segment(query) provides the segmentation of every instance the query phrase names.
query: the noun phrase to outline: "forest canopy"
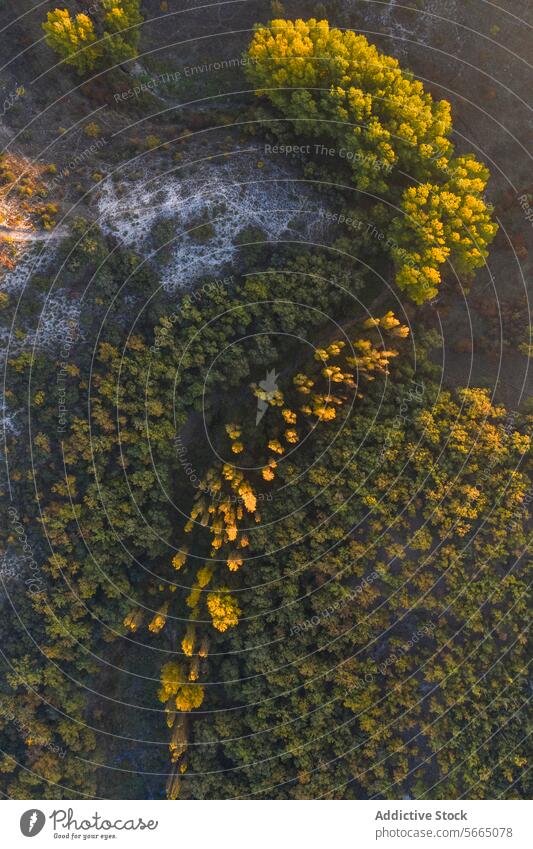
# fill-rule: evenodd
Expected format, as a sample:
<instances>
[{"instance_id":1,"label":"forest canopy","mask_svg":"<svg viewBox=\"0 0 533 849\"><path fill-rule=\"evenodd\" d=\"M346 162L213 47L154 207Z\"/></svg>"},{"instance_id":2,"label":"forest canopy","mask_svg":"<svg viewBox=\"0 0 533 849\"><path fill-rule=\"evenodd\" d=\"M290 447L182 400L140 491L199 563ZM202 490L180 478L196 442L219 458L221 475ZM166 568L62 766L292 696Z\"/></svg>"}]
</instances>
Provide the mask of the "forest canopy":
<instances>
[{"instance_id":1,"label":"forest canopy","mask_svg":"<svg viewBox=\"0 0 533 849\"><path fill-rule=\"evenodd\" d=\"M136 57L140 34L139 26L144 19L140 10L140 0L100 0L90 7L91 15L82 12L72 15L68 9L57 8L48 12L47 19L42 26L48 46L53 49L65 64L72 66L81 77L93 70L113 64L120 63Z\"/></svg>"}]
</instances>

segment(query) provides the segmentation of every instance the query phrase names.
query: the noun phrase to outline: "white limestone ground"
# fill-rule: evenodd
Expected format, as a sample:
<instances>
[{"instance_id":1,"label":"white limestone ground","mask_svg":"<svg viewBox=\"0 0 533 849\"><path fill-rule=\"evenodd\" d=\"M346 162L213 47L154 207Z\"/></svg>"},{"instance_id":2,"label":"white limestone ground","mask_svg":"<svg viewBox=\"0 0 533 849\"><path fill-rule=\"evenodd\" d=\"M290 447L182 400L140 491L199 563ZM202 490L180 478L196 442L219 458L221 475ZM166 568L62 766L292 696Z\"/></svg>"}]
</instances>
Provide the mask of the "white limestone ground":
<instances>
[{"instance_id":1,"label":"white limestone ground","mask_svg":"<svg viewBox=\"0 0 533 849\"><path fill-rule=\"evenodd\" d=\"M295 177L283 157L280 163L262 162L259 150L247 148L225 159L215 157L193 166L176 166L166 174L145 172L142 179L132 181L122 180L117 184L110 178L104 182L98 200L99 220L101 227L148 256L153 250L150 238L151 229L159 220L172 219L175 234L170 244L171 260L162 268L162 284L168 290L189 286L201 275L219 275L224 265L235 259L239 249L234 240L243 228L251 226L261 228L267 240L274 241L281 239L319 240L324 230L324 219L320 214L321 206L313 186ZM195 229L207 221L212 225L212 235L203 242L195 238Z\"/></svg>"}]
</instances>

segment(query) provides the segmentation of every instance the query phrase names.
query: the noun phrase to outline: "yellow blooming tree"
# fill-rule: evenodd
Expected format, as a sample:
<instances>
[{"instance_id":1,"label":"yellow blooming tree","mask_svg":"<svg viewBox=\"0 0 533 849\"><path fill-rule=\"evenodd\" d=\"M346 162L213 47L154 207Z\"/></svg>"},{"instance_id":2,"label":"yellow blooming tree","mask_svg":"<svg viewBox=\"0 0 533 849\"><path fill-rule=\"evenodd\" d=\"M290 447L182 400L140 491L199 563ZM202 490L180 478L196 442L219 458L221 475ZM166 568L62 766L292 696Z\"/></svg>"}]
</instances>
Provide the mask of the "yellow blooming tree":
<instances>
[{"instance_id":1,"label":"yellow blooming tree","mask_svg":"<svg viewBox=\"0 0 533 849\"><path fill-rule=\"evenodd\" d=\"M491 219L490 213L481 196L485 188L489 171L473 157L458 157L454 176L442 186L428 183L405 189L402 199L402 208L404 215L396 217L391 228L392 253L397 269L396 280L400 288L406 290L417 304L436 296L441 278L440 266L450 258L458 274L468 274L483 264L488 256L487 246L496 235L497 225Z\"/></svg>"},{"instance_id":2,"label":"yellow blooming tree","mask_svg":"<svg viewBox=\"0 0 533 849\"><path fill-rule=\"evenodd\" d=\"M98 43L92 19L84 13L77 14L73 19L67 9L56 9L47 13L47 21L42 25L45 33L46 43L58 54L59 58L67 64L73 66L79 74L83 75L93 69L98 60L102 57L103 51L102 45Z\"/></svg>"},{"instance_id":3,"label":"yellow blooming tree","mask_svg":"<svg viewBox=\"0 0 533 849\"><path fill-rule=\"evenodd\" d=\"M80 75L84 75L102 65L119 63L136 57L140 34L139 27L143 20L140 10L140 0L100 0L99 6L94 8L94 17L81 13L73 17L67 9L56 9L48 13L46 22L42 25L47 43L66 64L73 66Z\"/></svg>"},{"instance_id":4,"label":"yellow blooming tree","mask_svg":"<svg viewBox=\"0 0 533 849\"><path fill-rule=\"evenodd\" d=\"M179 572L191 567L204 547L206 530L210 536L210 556L195 570L186 604L191 612L178 651L181 657L164 665L161 671L160 699L166 706L168 726L173 729L170 745L171 757L176 769L169 781L168 798L175 798L179 787L179 772L186 770L186 748L183 744L182 714L202 706L204 691L198 682L208 656L209 640L205 625L207 615L216 631L223 633L237 626L242 611L227 579L231 576L235 588L238 573L244 566L244 550L250 547L250 533L246 528L252 518L258 525L262 519L257 508L261 488L270 485L275 478L280 457L297 445L302 437L320 423L335 420L338 409L349 400L361 397L361 381L387 374L390 361L398 352L385 346L384 336L402 339L408 335L408 330L390 311L381 317L368 319L361 324L370 338L359 338L350 343L339 340L317 350L309 374L296 373L283 392L279 387L267 393L261 385L251 384L254 395L272 409L273 415L264 426L270 435L265 439L265 429L234 421L224 426L231 453L237 441L254 458L263 457L263 465L253 472L246 472L229 462L221 462L208 469L201 482L184 531L195 538L194 558L189 545L182 545L172 560L172 566ZM148 625L149 632L157 634L166 626L170 605L170 597L155 613ZM134 632L141 623L143 614L137 610L127 615L124 625ZM159 587L172 593L176 586Z\"/></svg>"},{"instance_id":5,"label":"yellow blooming tree","mask_svg":"<svg viewBox=\"0 0 533 849\"><path fill-rule=\"evenodd\" d=\"M441 279L441 267L448 259L460 274L469 274L484 263L497 228L483 197L489 172L473 155L456 157L449 136L452 130L450 103L444 100L435 101L419 81L400 68L397 59L379 52L364 36L330 27L326 20L279 20L257 27L248 52L251 61L246 70L260 97L266 97L283 116L282 122L268 115L267 125L284 139L290 134L315 140L316 145L334 146L338 163L348 162L355 186L365 193L366 200L378 198L387 204L374 206L373 216L385 220L386 242L395 265L397 284L418 304L436 296Z\"/></svg>"},{"instance_id":6,"label":"yellow blooming tree","mask_svg":"<svg viewBox=\"0 0 533 849\"><path fill-rule=\"evenodd\" d=\"M181 663L177 661L170 661L161 668L161 687L159 691L159 699L167 705L167 710L171 712L175 711L186 712L199 708L203 700L204 691L201 685L190 683L190 678Z\"/></svg>"}]
</instances>

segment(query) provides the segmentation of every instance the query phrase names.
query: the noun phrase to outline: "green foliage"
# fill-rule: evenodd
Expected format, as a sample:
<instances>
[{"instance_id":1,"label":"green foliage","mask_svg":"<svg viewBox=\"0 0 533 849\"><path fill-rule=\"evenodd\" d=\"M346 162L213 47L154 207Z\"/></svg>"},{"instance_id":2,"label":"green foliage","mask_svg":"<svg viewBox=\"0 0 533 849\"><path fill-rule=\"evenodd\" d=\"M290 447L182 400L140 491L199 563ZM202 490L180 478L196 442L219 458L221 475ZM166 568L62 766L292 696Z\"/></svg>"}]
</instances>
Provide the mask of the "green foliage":
<instances>
[{"instance_id":1,"label":"green foliage","mask_svg":"<svg viewBox=\"0 0 533 849\"><path fill-rule=\"evenodd\" d=\"M143 17L140 11L140 0L101 0L101 5L104 12L103 21L104 48L110 60L115 63L120 63L136 57L140 34L139 26L143 21Z\"/></svg>"}]
</instances>

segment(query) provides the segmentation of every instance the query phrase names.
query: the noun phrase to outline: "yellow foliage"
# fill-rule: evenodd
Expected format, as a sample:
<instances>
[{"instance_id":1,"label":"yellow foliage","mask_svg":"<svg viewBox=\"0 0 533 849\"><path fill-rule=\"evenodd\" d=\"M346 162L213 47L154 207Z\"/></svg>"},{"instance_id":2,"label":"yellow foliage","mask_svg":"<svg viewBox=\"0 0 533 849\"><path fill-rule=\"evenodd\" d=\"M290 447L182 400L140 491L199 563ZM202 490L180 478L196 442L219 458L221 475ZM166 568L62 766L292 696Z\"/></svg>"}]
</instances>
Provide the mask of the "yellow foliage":
<instances>
[{"instance_id":1,"label":"yellow foliage","mask_svg":"<svg viewBox=\"0 0 533 849\"><path fill-rule=\"evenodd\" d=\"M468 273L484 264L488 247L498 229L483 198L488 176L487 169L471 155L455 157L450 137L452 129L450 104L446 100L434 101L421 82L400 67L396 58L383 54L362 35L330 27L328 21L312 19L307 21L278 19L257 28L250 45L247 72L259 96L266 96L282 112L284 140L292 125L294 136L329 141L338 149L343 149L357 189L391 197L399 212L387 230L387 243L396 266L396 282L417 304L436 296L441 277L440 267L450 258L459 273ZM401 192L402 174L408 173L414 183ZM319 349L314 356L325 361L333 353L328 349ZM282 132L276 122L272 130ZM367 327L376 326L368 319Z\"/></svg>"},{"instance_id":2,"label":"yellow foliage","mask_svg":"<svg viewBox=\"0 0 533 849\"><path fill-rule=\"evenodd\" d=\"M184 673L181 665L178 661L174 660L166 663L162 666L160 675L161 685L158 695L161 702L166 702L177 693L181 685L184 681Z\"/></svg>"},{"instance_id":3,"label":"yellow foliage","mask_svg":"<svg viewBox=\"0 0 533 849\"><path fill-rule=\"evenodd\" d=\"M188 677L189 681L193 682L198 680L199 676L199 657L194 657L191 664Z\"/></svg>"},{"instance_id":4,"label":"yellow foliage","mask_svg":"<svg viewBox=\"0 0 533 849\"><path fill-rule=\"evenodd\" d=\"M254 512L256 508L256 497L254 493L250 484L244 481L238 488L238 493L243 500L244 505L248 512Z\"/></svg>"},{"instance_id":5,"label":"yellow foliage","mask_svg":"<svg viewBox=\"0 0 533 849\"><path fill-rule=\"evenodd\" d=\"M200 569L197 574L197 582L200 588L203 588L208 585L212 577L213 573L213 568L212 564L205 564Z\"/></svg>"},{"instance_id":6,"label":"yellow foliage","mask_svg":"<svg viewBox=\"0 0 533 849\"><path fill-rule=\"evenodd\" d=\"M437 149L443 158L450 158L453 148L447 137L451 130L450 104L446 101L434 101L423 85L401 69L396 59L381 53L362 36L352 31L332 28L326 20L280 20L257 28L249 48L250 64L246 71L260 94L264 94L285 114L299 119L296 125L298 132L324 139L324 133L349 152L354 181L359 189L382 192L388 189L386 177L391 168L398 166L409 174L426 173L434 169L433 158Z\"/></svg>"},{"instance_id":7,"label":"yellow foliage","mask_svg":"<svg viewBox=\"0 0 533 849\"><path fill-rule=\"evenodd\" d=\"M199 708L203 702L204 696L204 690L203 686L196 684L188 683L181 686L175 700L177 710L187 712Z\"/></svg>"},{"instance_id":8,"label":"yellow foliage","mask_svg":"<svg viewBox=\"0 0 533 849\"><path fill-rule=\"evenodd\" d=\"M225 428L228 435L231 440L234 440L241 436L241 430L239 426L235 424L227 424Z\"/></svg>"},{"instance_id":9,"label":"yellow foliage","mask_svg":"<svg viewBox=\"0 0 533 849\"><path fill-rule=\"evenodd\" d=\"M229 627L235 627L238 623L241 611L235 598L229 594L228 590L219 590L221 591L209 593L207 599L207 604L209 612L212 618L212 623L215 628L221 632L225 632Z\"/></svg>"},{"instance_id":10,"label":"yellow foliage","mask_svg":"<svg viewBox=\"0 0 533 849\"><path fill-rule=\"evenodd\" d=\"M304 394L309 394L311 390L315 383L305 374L299 373L293 379L293 384L297 387L298 391Z\"/></svg>"},{"instance_id":11,"label":"yellow foliage","mask_svg":"<svg viewBox=\"0 0 533 849\"><path fill-rule=\"evenodd\" d=\"M84 74L92 69L98 59L102 56L103 50L102 45L95 43L97 39L91 18L82 13L78 14L73 19L67 9L56 9L47 13L47 21L42 24L46 42L59 56L61 60L75 68L79 74Z\"/></svg>"},{"instance_id":12,"label":"yellow foliage","mask_svg":"<svg viewBox=\"0 0 533 849\"><path fill-rule=\"evenodd\" d=\"M166 614L168 610L168 603L164 603L155 615L149 625L149 630L157 635L161 631L164 626L166 622Z\"/></svg>"},{"instance_id":13,"label":"yellow foliage","mask_svg":"<svg viewBox=\"0 0 533 849\"><path fill-rule=\"evenodd\" d=\"M191 592L187 598L186 601L187 606L191 608L195 608L197 606L201 596L201 588L193 585Z\"/></svg>"},{"instance_id":14,"label":"yellow foliage","mask_svg":"<svg viewBox=\"0 0 533 849\"><path fill-rule=\"evenodd\" d=\"M198 653L200 658L208 658L209 641L208 636L203 636Z\"/></svg>"}]
</instances>

